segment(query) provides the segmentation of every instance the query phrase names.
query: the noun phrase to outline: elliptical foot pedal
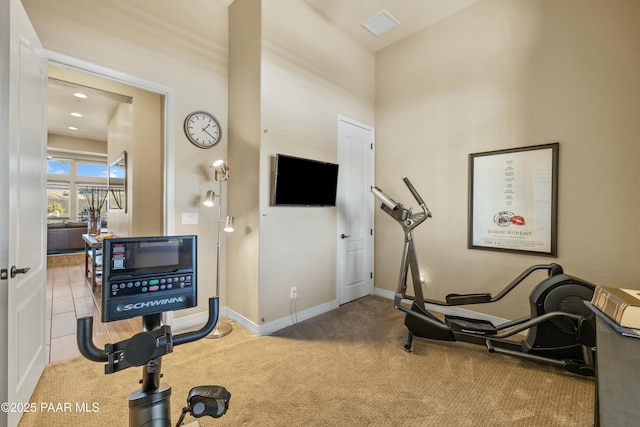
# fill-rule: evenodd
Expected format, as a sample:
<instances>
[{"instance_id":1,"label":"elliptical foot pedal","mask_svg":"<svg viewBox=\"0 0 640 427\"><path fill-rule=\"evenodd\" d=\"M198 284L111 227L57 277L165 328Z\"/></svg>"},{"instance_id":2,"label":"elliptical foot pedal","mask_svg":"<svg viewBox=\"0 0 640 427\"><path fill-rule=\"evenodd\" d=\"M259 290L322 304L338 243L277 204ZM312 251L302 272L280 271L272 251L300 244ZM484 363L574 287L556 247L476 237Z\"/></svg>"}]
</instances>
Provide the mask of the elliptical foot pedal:
<instances>
[{"instance_id":1,"label":"elliptical foot pedal","mask_svg":"<svg viewBox=\"0 0 640 427\"><path fill-rule=\"evenodd\" d=\"M579 375L593 377L595 376L595 367L586 365L583 361L571 359L563 359L564 366L565 370Z\"/></svg>"},{"instance_id":2,"label":"elliptical foot pedal","mask_svg":"<svg viewBox=\"0 0 640 427\"><path fill-rule=\"evenodd\" d=\"M497 334L498 330L490 321L479 319L472 319L456 316L445 316L445 323L454 331L469 333L477 335L493 335Z\"/></svg>"},{"instance_id":3,"label":"elliptical foot pedal","mask_svg":"<svg viewBox=\"0 0 640 427\"><path fill-rule=\"evenodd\" d=\"M455 305L478 304L487 303L491 301L492 296L488 293L477 293L475 294L450 294L446 296L446 302L450 305Z\"/></svg>"}]
</instances>

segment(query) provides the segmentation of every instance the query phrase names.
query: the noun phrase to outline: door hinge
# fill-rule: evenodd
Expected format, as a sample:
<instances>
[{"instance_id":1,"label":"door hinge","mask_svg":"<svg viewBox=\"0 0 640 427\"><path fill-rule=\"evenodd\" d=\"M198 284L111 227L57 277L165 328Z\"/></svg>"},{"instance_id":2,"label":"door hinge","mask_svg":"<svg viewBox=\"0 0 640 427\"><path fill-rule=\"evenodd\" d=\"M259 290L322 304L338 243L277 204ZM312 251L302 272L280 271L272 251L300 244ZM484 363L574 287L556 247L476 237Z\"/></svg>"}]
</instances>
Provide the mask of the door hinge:
<instances>
[{"instance_id":1,"label":"door hinge","mask_svg":"<svg viewBox=\"0 0 640 427\"><path fill-rule=\"evenodd\" d=\"M370 278L373 279L373 274L374 273L370 272Z\"/></svg>"},{"instance_id":2,"label":"door hinge","mask_svg":"<svg viewBox=\"0 0 640 427\"><path fill-rule=\"evenodd\" d=\"M373 150L373 143L370 144L370 149Z\"/></svg>"},{"instance_id":3,"label":"door hinge","mask_svg":"<svg viewBox=\"0 0 640 427\"><path fill-rule=\"evenodd\" d=\"M0 280L7 280L8 278L8 269L1 269L0 272Z\"/></svg>"},{"instance_id":4,"label":"door hinge","mask_svg":"<svg viewBox=\"0 0 640 427\"><path fill-rule=\"evenodd\" d=\"M373 236L373 229L370 229L370 235Z\"/></svg>"}]
</instances>

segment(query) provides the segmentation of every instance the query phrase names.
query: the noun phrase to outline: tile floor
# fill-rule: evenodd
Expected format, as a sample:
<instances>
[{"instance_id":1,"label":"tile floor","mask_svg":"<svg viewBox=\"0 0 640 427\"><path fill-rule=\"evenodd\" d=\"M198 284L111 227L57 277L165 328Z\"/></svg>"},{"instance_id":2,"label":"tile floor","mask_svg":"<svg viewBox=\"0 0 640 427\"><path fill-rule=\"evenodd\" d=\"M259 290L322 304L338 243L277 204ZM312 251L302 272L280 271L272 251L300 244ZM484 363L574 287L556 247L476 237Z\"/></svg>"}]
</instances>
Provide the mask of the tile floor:
<instances>
[{"instance_id":1,"label":"tile floor","mask_svg":"<svg viewBox=\"0 0 640 427\"><path fill-rule=\"evenodd\" d=\"M88 279L85 274L84 252L70 254L52 255L47 256L48 265L47 272L47 322L49 363L74 357L80 356L76 341L76 319L83 316L94 316L93 340L96 346L103 348L105 343L114 343L128 338L141 330L141 322L139 318L107 323L101 323L100 317L101 286L97 287L96 291L92 292Z\"/></svg>"}]
</instances>

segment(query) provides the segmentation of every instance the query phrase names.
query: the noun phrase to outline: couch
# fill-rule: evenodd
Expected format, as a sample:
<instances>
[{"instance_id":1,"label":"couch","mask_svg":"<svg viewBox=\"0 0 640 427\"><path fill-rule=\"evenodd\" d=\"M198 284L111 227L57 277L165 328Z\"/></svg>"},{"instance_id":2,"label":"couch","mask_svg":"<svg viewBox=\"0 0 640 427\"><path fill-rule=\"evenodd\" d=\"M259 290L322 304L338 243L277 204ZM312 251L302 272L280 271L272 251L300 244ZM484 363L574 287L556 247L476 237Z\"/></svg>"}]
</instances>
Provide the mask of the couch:
<instances>
[{"instance_id":1,"label":"couch","mask_svg":"<svg viewBox=\"0 0 640 427\"><path fill-rule=\"evenodd\" d=\"M47 253L65 252L66 251L80 250L84 249L84 241L82 238L82 234L86 234L88 230L87 222L79 221L67 221L65 222L53 222L47 224Z\"/></svg>"}]
</instances>

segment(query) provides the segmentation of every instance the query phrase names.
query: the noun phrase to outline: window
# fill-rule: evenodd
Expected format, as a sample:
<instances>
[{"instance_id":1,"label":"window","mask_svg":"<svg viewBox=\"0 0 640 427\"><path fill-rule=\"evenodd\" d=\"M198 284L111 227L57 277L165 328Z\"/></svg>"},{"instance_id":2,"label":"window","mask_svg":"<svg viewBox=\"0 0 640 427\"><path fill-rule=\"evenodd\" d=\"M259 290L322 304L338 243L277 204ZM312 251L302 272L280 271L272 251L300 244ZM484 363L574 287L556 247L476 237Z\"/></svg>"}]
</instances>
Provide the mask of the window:
<instances>
[{"instance_id":1,"label":"window","mask_svg":"<svg viewBox=\"0 0 640 427\"><path fill-rule=\"evenodd\" d=\"M70 175L70 164L68 161L52 160L47 160L47 173L50 175L66 175L66 176Z\"/></svg>"},{"instance_id":2,"label":"window","mask_svg":"<svg viewBox=\"0 0 640 427\"><path fill-rule=\"evenodd\" d=\"M90 196L100 190L103 199L106 197L108 165L104 162L89 160L49 159L47 163L48 183L47 181L48 199L47 221L54 222L61 220L85 220L89 217L88 210L92 203L101 207L101 212L106 214L106 204L102 199L102 205ZM87 195L87 188L97 188L92 193Z\"/></svg>"},{"instance_id":3,"label":"window","mask_svg":"<svg viewBox=\"0 0 640 427\"><path fill-rule=\"evenodd\" d=\"M77 175L82 177L86 177L107 178L108 174L108 165L104 164L86 163L77 163Z\"/></svg>"},{"instance_id":4,"label":"window","mask_svg":"<svg viewBox=\"0 0 640 427\"><path fill-rule=\"evenodd\" d=\"M68 183L59 183L49 182L47 185L47 219L68 219L70 210L70 189Z\"/></svg>"},{"instance_id":5,"label":"window","mask_svg":"<svg viewBox=\"0 0 640 427\"><path fill-rule=\"evenodd\" d=\"M78 185L77 190L76 199L78 216L78 220L89 220L89 210L100 210L101 215L106 213L106 199L108 195L107 186L95 185Z\"/></svg>"}]
</instances>

